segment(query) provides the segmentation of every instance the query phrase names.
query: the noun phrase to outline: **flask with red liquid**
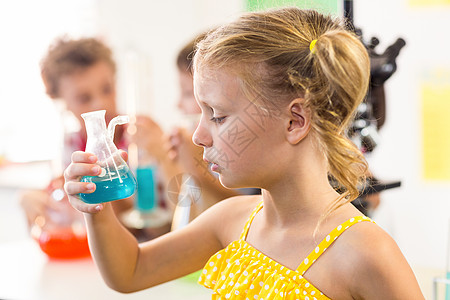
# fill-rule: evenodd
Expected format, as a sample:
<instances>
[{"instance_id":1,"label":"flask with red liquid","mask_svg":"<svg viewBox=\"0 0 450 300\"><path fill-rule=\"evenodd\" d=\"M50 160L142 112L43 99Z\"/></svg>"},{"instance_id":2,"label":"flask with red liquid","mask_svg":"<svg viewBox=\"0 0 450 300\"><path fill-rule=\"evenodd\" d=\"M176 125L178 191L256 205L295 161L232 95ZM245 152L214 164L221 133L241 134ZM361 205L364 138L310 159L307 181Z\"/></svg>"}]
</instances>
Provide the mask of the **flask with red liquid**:
<instances>
[{"instance_id":1,"label":"flask with red liquid","mask_svg":"<svg viewBox=\"0 0 450 300\"><path fill-rule=\"evenodd\" d=\"M40 249L51 258L62 259L71 259L89 257L90 253L87 238L87 234L82 214L71 207L67 197L62 188L63 182L63 178L59 178L52 181L47 189L49 197L47 206L44 215L41 215L36 218L31 231L32 237L39 243Z\"/></svg>"}]
</instances>

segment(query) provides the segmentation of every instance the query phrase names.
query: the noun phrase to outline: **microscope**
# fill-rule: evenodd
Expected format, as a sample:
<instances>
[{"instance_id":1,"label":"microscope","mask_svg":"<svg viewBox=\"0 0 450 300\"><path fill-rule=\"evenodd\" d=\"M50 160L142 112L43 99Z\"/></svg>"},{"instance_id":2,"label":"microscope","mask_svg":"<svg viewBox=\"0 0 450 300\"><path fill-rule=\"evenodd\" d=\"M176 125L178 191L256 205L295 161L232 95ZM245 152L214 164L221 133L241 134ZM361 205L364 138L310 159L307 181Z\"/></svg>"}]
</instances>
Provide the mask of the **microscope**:
<instances>
[{"instance_id":1,"label":"microscope","mask_svg":"<svg viewBox=\"0 0 450 300\"><path fill-rule=\"evenodd\" d=\"M364 154L372 152L379 143L378 131L384 125L386 113L386 104L384 84L393 74L397 69L396 59L400 51L407 43L400 37L393 44L389 46L381 53L376 52L376 48L379 44L379 39L373 36L367 44L363 39L362 30L354 27L353 18L353 0L344 0L344 16L347 20L349 28L355 31L367 49L370 60L370 80L368 92L365 99L359 106L354 120L349 128L348 135L351 139ZM370 214L370 204L365 199L369 195L400 186L402 182L398 181L384 182L372 176L366 178L365 184L360 187L360 196L351 203L367 216Z\"/></svg>"}]
</instances>

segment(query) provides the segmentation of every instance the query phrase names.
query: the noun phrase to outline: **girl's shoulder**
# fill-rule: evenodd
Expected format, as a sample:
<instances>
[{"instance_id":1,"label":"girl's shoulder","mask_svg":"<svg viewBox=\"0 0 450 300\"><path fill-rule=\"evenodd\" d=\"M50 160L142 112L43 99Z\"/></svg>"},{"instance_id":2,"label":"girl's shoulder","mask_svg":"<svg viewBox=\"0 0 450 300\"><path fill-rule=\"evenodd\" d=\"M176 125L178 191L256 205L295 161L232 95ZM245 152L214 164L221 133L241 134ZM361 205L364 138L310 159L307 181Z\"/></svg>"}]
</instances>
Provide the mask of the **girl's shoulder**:
<instances>
[{"instance_id":1,"label":"girl's shoulder","mask_svg":"<svg viewBox=\"0 0 450 300\"><path fill-rule=\"evenodd\" d=\"M228 198L217 203L202 214L207 214L213 225L216 229L217 235L224 247L225 246L238 239L247 221L254 210L262 200L261 195L244 195Z\"/></svg>"},{"instance_id":2,"label":"girl's shoulder","mask_svg":"<svg viewBox=\"0 0 450 300\"><path fill-rule=\"evenodd\" d=\"M392 283L402 277L408 282L411 277L412 272L406 260L396 242L388 233L375 223L371 222L360 222L347 230L334 242L333 251L329 251L330 256L327 258L329 269L334 276L339 276L352 291L352 295L370 293L376 290L376 286L384 286L388 290L395 287Z\"/></svg>"}]
</instances>

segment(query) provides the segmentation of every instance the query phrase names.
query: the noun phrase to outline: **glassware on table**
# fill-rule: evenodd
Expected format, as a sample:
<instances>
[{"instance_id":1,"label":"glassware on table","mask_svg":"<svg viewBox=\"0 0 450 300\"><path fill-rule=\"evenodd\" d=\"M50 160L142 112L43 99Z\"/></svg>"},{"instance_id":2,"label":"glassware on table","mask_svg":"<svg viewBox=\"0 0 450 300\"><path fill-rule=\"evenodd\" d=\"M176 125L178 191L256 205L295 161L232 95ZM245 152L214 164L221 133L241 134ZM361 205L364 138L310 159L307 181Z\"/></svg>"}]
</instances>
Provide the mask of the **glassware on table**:
<instances>
[{"instance_id":1,"label":"glassware on table","mask_svg":"<svg viewBox=\"0 0 450 300\"><path fill-rule=\"evenodd\" d=\"M138 149L136 144L129 145L129 156L138 156L130 159L130 165L135 172L137 180L137 192L135 198L134 207L130 210L124 213L121 218L123 222L127 227L132 229L141 230L141 234L137 236L143 241L154 238L168 231L171 216L169 210L161 207L159 201L161 192L158 184L162 181L159 177L158 167L156 163L148 153L143 149Z\"/></svg>"},{"instance_id":2,"label":"glassware on table","mask_svg":"<svg viewBox=\"0 0 450 300\"><path fill-rule=\"evenodd\" d=\"M82 214L77 211L70 206L68 199L62 188L63 182L63 178L57 178L51 182L47 189L48 195L48 204L44 215L39 215L35 220L31 230L31 235L38 243L42 251L50 258L63 259L74 259L78 258L89 257L90 253L87 238L87 234Z\"/></svg>"}]
</instances>

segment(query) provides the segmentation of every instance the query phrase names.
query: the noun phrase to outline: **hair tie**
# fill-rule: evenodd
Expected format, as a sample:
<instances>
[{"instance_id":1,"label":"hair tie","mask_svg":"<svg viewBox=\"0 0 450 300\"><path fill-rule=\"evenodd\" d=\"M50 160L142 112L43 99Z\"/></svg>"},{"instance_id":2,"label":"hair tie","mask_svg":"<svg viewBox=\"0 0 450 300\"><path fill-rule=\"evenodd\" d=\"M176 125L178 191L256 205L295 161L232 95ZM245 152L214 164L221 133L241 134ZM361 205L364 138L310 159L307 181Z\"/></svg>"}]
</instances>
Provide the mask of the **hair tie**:
<instances>
[{"instance_id":1,"label":"hair tie","mask_svg":"<svg viewBox=\"0 0 450 300\"><path fill-rule=\"evenodd\" d=\"M312 40L309 46L310 52L314 54L315 53L315 49L314 48L317 41L317 39L313 39L315 40Z\"/></svg>"}]
</instances>

